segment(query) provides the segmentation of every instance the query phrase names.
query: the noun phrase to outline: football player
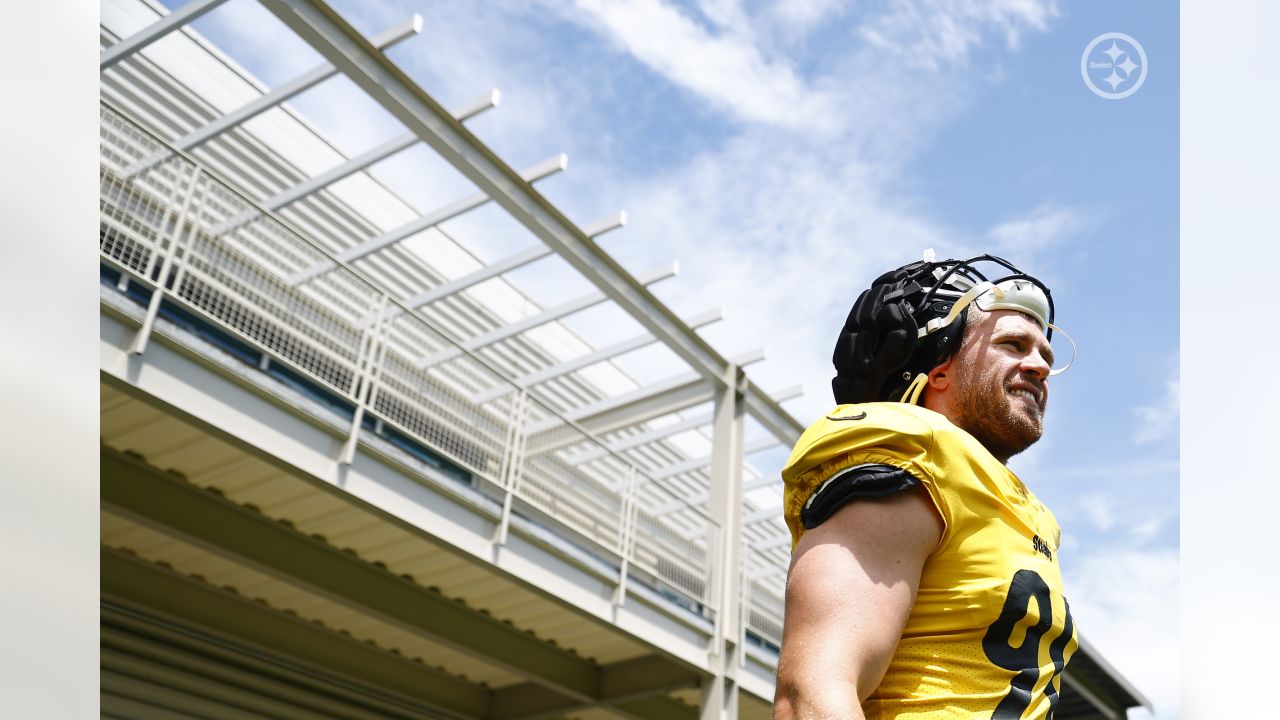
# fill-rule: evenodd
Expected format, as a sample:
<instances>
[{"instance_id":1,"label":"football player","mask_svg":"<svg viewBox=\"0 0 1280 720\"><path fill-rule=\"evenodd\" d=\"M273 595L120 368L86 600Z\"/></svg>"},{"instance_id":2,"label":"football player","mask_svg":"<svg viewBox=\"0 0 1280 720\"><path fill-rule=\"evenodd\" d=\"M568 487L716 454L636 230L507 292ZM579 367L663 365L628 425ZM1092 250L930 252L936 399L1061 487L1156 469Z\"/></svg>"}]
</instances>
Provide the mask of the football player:
<instances>
[{"instance_id":1,"label":"football player","mask_svg":"<svg viewBox=\"0 0 1280 720\"><path fill-rule=\"evenodd\" d=\"M915 720L950 718L1040 719L1053 717L1064 667L1077 646L1058 567L1059 526L1052 514L1005 463L1040 438L1055 358L1049 342L1055 328L1052 298L1044 284L996 256L936 262L928 251L924 259L881 275L856 301L836 342L833 387L837 406L804 432L783 469L785 518L794 540L774 710L775 720L911 718ZM979 267L995 266L1002 275L990 281Z\"/></svg>"}]
</instances>

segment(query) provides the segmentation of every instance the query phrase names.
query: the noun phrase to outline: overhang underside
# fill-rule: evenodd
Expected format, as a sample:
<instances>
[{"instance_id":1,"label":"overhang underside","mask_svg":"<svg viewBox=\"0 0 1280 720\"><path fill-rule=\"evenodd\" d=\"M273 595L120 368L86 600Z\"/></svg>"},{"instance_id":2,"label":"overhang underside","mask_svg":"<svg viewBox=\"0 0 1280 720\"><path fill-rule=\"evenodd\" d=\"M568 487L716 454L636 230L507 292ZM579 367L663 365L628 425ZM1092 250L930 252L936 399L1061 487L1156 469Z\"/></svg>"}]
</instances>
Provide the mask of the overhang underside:
<instances>
[{"instance_id":1,"label":"overhang underside","mask_svg":"<svg viewBox=\"0 0 1280 720\"><path fill-rule=\"evenodd\" d=\"M695 718L702 672L548 596L555 588L533 589L335 491L296 476L112 382L102 384L102 638L104 715L126 717L191 713L207 717L304 717ZM743 692L742 717L768 717L768 703Z\"/></svg>"}]
</instances>

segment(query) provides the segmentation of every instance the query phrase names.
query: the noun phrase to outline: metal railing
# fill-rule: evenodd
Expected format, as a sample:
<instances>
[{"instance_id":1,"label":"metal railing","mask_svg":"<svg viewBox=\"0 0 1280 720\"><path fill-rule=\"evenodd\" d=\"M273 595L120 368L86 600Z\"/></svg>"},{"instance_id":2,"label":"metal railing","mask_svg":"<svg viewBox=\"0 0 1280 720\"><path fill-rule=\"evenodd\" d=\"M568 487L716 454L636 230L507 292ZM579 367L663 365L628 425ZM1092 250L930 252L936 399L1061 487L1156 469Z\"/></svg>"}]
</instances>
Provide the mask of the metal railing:
<instances>
[{"instance_id":1,"label":"metal railing","mask_svg":"<svg viewBox=\"0 0 1280 720\"><path fill-rule=\"evenodd\" d=\"M611 559L619 569L620 600L624 598L627 576L686 599L683 604L711 617L718 570L713 561L721 530L704 509L688 503L676 526L672 515L652 516L637 502L638 488L664 496L664 502L682 501L681 495L562 416L360 274L317 246L295 228L259 207L189 157L172 149L105 102L101 109L100 260L122 274L121 284L138 283L152 291L146 315L131 351L143 352L163 302L171 304L262 355L262 363L281 366L345 407L353 422L342 460L349 463L368 421L414 440L472 476L475 487L501 505L499 542L504 540L512 513L532 516L569 531L579 544ZM535 425L568 439L550 451L530 455L524 446L525 429ZM323 261L333 269L303 284L291 284L290 277ZM165 150L169 158L125 180L124 170ZM216 236L210 230L254 209L257 217ZM416 359L446 350L457 351L454 359L423 368ZM478 392L504 386L509 390L486 402L475 402ZM589 450L593 461L573 462Z\"/></svg>"},{"instance_id":2,"label":"metal railing","mask_svg":"<svg viewBox=\"0 0 1280 720\"><path fill-rule=\"evenodd\" d=\"M744 543L742 551L741 602L744 630L753 634L761 641L775 650L781 646L784 612L784 597L785 579L788 566L777 559Z\"/></svg>"}]
</instances>

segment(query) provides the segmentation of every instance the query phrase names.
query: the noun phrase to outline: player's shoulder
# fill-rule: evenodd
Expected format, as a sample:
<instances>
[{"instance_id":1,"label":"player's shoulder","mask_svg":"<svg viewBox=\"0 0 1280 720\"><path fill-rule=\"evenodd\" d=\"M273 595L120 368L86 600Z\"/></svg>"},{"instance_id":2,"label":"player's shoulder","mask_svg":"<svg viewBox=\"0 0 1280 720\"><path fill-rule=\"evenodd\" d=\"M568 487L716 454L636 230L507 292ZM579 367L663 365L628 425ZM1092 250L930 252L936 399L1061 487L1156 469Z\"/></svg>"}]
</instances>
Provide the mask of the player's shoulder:
<instances>
[{"instance_id":1,"label":"player's shoulder","mask_svg":"<svg viewBox=\"0 0 1280 720\"><path fill-rule=\"evenodd\" d=\"M793 472L820 465L833 457L860 451L874 451L905 459L924 456L932 452L937 444L951 442L956 429L943 415L919 406L895 402L875 402L837 406L810 425L795 446L786 466Z\"/></svg>"}]
</instances>

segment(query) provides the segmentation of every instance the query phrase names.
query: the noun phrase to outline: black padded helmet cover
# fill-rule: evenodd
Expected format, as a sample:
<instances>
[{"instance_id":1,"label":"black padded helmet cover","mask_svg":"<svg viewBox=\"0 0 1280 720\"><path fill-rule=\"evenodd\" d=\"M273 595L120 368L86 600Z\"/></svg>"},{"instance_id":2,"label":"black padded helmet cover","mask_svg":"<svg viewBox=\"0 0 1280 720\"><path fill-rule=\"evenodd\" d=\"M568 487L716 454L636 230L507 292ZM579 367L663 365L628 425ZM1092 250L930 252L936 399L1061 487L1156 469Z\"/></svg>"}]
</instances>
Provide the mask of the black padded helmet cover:
<instances>
[{"instance_id":1,"label":"black padded helmet cover","mask_svg":"<svg viewBox=\"0 0 1280 720\"><path fill-rule=\"evenodd\" d=\"M1012 271L1011 277L1026 278L1042 289L1052 307L1047 288L1003 259L985 255L967 260L917 261L885 273L876 279L856 300L839 334L833 355L836 375L831 382L837 404L899 400L916 375L927 372L941 363L959 342L963 332L966 313L961 312L951 325L918 339L919 329L931 320L945 317L964 290L986 279L971 264L980 261L992 261Z\"/></svg>"}]
</instances>

